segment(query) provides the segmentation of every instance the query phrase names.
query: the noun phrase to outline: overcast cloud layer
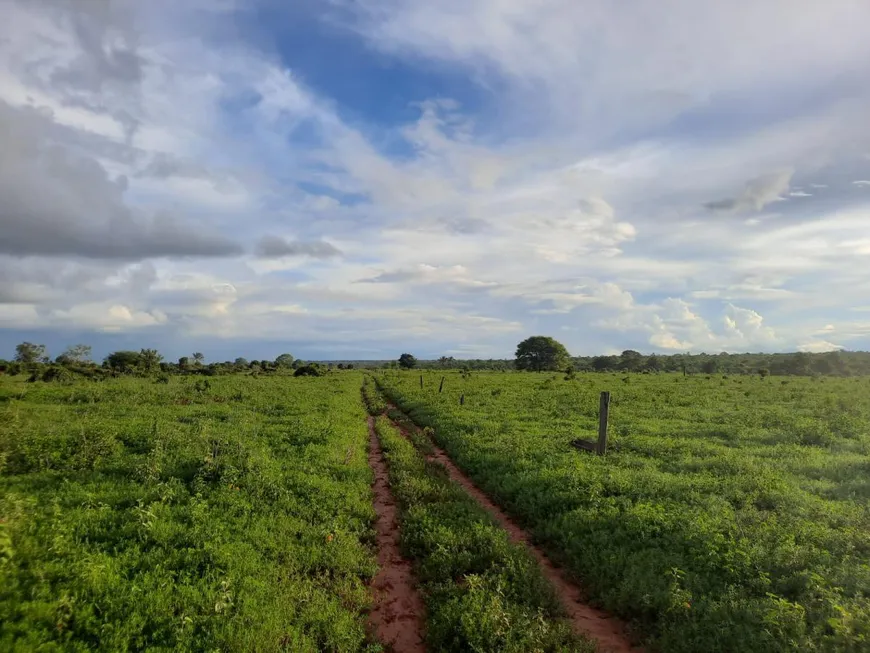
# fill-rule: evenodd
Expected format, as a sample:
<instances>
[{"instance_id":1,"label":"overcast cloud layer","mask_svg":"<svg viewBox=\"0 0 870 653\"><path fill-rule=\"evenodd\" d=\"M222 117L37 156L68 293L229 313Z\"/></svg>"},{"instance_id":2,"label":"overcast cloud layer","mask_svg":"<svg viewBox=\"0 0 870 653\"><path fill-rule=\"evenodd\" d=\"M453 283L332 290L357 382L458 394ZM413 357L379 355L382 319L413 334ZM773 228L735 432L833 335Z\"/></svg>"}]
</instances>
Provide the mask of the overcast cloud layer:
<instances>
[{"instance_id":1,"label":"overcast cloud layer","mask_svg":"<svg viewBox=\"0 0 870 653\"><path fill-rule=\"evenodd\" d=\"M2 359L24 338L52 346L86 341L99 356L118 346L155 346L171 357L202 349L209 358L274 356L285 350L304 358L393 358L406 349L421 357L507 357L528 334L552 334L576 354L622 351L817 351L870 348L870 5L864 0L733 0L729 2L569 0L332 0L211 0L135 2L131 0L0 0L0 351Z\"/></svg>"}]
</instances>

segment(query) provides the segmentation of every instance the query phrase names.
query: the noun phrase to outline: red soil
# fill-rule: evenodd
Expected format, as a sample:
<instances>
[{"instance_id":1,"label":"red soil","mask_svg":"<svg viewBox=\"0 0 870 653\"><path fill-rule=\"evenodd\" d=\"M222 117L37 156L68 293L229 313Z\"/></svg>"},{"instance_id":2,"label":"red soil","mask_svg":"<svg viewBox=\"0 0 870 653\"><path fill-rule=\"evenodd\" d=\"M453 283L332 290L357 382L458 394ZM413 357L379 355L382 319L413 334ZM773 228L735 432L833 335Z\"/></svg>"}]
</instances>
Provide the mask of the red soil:
<instances>
[{"instance_id":1,"label":"red soil","mask_svg":"<svg viewBox=\"0 0 870 653\"><path fill-rule=\"evenodd\" d=\"M423 621L425 613L425 606L416 588L411 563L402 557L399 546L399 533L396 504L390 489L387 465L374 428L374 418L368 417L370 440L369 463L376 477L373 486L379 570L372 582L375 600L375 605L369 616L369 623L379 641L397 653L422 653L426 650L423 641Z\"/></svg>"}]
</instances>

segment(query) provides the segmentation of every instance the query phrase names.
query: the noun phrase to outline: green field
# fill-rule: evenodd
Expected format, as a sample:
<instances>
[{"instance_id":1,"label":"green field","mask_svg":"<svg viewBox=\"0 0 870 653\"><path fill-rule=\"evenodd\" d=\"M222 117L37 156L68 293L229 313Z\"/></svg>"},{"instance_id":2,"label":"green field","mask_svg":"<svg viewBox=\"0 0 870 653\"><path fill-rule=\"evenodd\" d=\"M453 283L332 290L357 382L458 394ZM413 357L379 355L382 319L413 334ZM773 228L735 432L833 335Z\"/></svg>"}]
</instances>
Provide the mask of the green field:
<instances>
[{"instance_id":1,"label":"green field","mask_svg":"<svg viewBox=\"0 0 870 653\"><path fill-rule=\"evenodd\" d=\"M167 384L133 378L69 384L24 383L22 377L0 379L0 649L4 651L277 651L354 651L367 647L364 612L370 602L365 581L375 572L371 525L370 472L366 458L367 432L356 374L311 379L216 377L207 381L175 377Z\"/></svg>"},{"instance_id":2,"label":"green field","mask_svg":"<svg viewBox=\"0 0 870 653\"><path fill-rule=\"evenodd\" d=\"M433 427L436 439L477 484L531 530L536 538L581 581L596 603L632 622L653 649L668 651L870 651L870 383L869 379L723 377L715 376L585 374L566 381L560 373L446 373L444 393L437 392L442 373L426 372L421 390L419 373L380 372L377 377L391 398L421 425ZM595 438L599 395L602 390L613 391L610 450L606 458L576 451L568 444L576 437Z\"/></svg>"},{"instance_id":3,"label":"green field","mask_svg":"<svg viewBox=\"0 0 870 653\"><path fill-rule=\"evenodd\" d=\"M311 378L271 375L182 376L27 383L24 376L0 377L0 651L381 651L366 625L376 558L363 373L342 371ZM441 372L407 372L372 372L386 394L420 425L432 427L435 439L481 488L517 519L586 588L593 602L626 619L651 651L868 651L870 638L870 379L778 378L589 373L567 381L562 373L445 373L444 393L438 393ZM588 645L571 635L550 590L528 553L510 542L496 523L426 458L426 438L406 440L383 417L376 423L400 512L401 544L416 569L425 602L428 650L581 651ZM600 390L613 391L609 455L597 457L569 446L574 437L594 438ZM369 381L365 394L375 415L386 407Z\"/></svg>"}]
</instances>

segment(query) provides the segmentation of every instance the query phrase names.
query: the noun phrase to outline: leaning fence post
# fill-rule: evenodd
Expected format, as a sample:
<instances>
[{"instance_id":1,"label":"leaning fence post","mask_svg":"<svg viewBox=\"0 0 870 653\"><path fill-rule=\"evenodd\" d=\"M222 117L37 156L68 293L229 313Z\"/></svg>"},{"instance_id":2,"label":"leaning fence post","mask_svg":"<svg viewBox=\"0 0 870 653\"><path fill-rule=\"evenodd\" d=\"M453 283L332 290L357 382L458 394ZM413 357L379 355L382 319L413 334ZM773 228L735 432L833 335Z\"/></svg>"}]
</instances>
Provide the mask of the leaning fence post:
<instances>
[{"instance_id":1,"label":"leaning fence post","mask_svg":"<svg viewBox=\"0 0 870 653\"><path fill-rule=\"evenodd\" d=\"M597 449L598 456L606 454L608 421L610 400L610 392L604 390L600 396L599 427Z\"/></svg>"},{"instance_id":2,"label":"leaning fence post","mask_svg":"<svg viewBox=\"0 0 870 653\"><path fill-rule=\"evenodd\" d=\"M444 384L445 377L442 376L442 378L439 387L439 394L442 392Z\"/></svg>"}]
</instances>

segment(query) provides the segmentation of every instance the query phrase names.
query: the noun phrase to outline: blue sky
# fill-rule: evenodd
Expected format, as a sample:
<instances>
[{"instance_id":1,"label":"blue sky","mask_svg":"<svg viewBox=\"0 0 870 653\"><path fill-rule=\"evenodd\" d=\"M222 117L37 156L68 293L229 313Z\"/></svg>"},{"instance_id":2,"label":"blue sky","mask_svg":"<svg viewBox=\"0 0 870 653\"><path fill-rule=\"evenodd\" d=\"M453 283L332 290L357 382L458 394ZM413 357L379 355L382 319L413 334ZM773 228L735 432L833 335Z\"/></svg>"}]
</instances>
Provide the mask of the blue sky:
<instances>
[{"instance_id":1,"label":"blue sky","mask_svg":"<svg viewBox=\"0 0 870 653\"><path fill-rule=\"evenodd\" d=\"M552 334L577 355L622 351L817 351L870 348L870 80L870 6L863 0L735 0L730 2L563 0L329 0L196 0L176 2L5 0L0 47L0 358L23 339L46 343L54 356L67 344L90 343L97 357L119 347L155 346L170 358L202 350L209 359L273 357L286 350L301 358L394 358L406 350L422 357L508 357L527 335Z\"/></svg>"}]
</instances>

